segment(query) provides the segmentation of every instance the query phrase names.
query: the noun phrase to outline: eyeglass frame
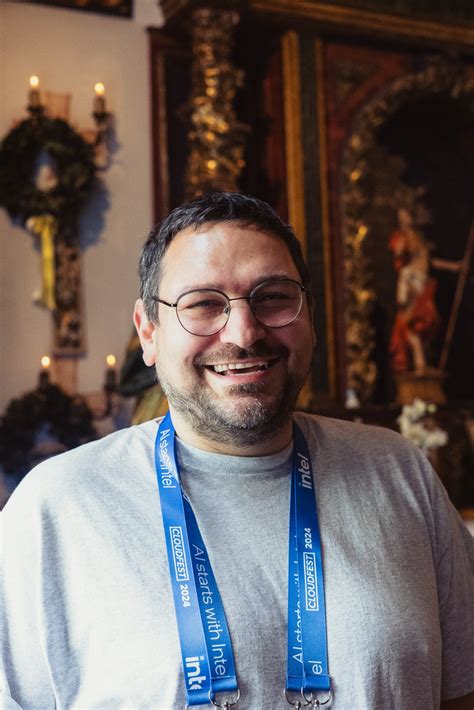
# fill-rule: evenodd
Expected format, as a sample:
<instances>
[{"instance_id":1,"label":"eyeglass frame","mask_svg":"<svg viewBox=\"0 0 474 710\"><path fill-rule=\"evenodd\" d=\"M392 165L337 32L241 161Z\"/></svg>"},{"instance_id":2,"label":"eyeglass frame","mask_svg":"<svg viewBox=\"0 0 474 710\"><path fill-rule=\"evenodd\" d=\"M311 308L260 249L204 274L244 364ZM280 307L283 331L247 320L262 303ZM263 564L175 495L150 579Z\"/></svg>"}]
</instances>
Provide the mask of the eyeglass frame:
<instances>
[{"instance_id":1,"label":"eyeglass frame","mask_svg":"<svg viewBox=\"0 0 474 710\"><path fill-rule=\"evenodd\" d=\"M218 289L208 288L197 288L184 292L178 296L176 302L170 303L155 296L151 297L154 301L175 309L177 319L183 329L187 332L197 337L209 337L218 333L226 327L230 316L231 308L230 304L232 301L243 300L247 301L250 309L256 321L264 327L275 329L285 327L294 322L300 313L303 303L303 293L307 293L307 289L305 285L291 278L271 278L263 281L256 285L247 296L230 298L222 291ZM300 306L295 316L289 322L282 325L276 326L267 325L258 319L250 302L250 300L255 291L266 284L278 283L285 282L294 283L300 288L301 300ZM227 318L224 324L214 332L203 334L198 334L188 330L183 324L178 314L177 308L181 298L192 293L200 291L210 292L219 294L225 298L228 304Z\"/></svg>"}]
</instances>

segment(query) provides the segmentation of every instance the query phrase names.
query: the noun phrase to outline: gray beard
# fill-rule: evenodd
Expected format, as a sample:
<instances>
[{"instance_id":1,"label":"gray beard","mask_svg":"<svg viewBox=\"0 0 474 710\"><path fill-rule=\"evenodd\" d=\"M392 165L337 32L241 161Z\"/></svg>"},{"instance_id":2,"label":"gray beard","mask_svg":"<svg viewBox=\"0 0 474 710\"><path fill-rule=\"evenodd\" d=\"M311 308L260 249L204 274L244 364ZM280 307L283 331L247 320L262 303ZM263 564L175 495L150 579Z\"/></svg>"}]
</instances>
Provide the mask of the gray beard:
<instances>
[{"instance_id":1,"label":"gray beard","mask_svg":"<svg viewBox=\"0 0 474 710\"><path fill-rule=\"evenodd\" d=\"M183 417L196 433L212 441L235 444L248 447L264 442L275 436L286 424L295 407L298 394L303 384L288 376L283 384L279 395L268 403L258 396L265 392L264 385L257 383L248 383L229 387L229 405L224 401L217 401L206 390L205 385L196 384L190 391L184 392L170 385L161 375L157 365L157 373L162 388L170 403Z\"/></svg>"}]
</instances>

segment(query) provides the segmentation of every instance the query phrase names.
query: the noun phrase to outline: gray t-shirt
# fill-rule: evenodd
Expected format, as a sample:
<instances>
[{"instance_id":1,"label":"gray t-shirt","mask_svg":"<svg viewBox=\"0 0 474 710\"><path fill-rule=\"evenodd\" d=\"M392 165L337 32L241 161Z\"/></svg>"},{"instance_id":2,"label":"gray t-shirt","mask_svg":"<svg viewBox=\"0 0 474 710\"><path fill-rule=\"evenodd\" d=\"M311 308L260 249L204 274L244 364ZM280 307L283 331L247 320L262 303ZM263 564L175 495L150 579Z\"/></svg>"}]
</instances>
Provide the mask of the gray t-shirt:
<instances>
[{"instance_id":1,"label":"gray t-shirt","mask_svg":"<svg viewBox=\"0 0 474 710\"><path fill-rule=\"evenodd\" d=\"M53 708L153 710L185 707L184 684L153 459L157 422L147 422L47 461L35 469L16 490L3 512L5 563L4 592L8 627L3 647L7 691L20 707L38 710ZM402 707L430 710L439 707L440 700L474 692L474 586L469 554L474 557L473 542L425 459L403 439L390 431L307 415L297 415L312 456L323 550L330 672L336 710L376 710ZM232 457L206 453L178 442L178 454L182 478L210 556L223 601L234 648L242 710L288 709L283 693L286 669L288 542L291 447L275 455L263 457Z\"/></svg>"}]
</instances>

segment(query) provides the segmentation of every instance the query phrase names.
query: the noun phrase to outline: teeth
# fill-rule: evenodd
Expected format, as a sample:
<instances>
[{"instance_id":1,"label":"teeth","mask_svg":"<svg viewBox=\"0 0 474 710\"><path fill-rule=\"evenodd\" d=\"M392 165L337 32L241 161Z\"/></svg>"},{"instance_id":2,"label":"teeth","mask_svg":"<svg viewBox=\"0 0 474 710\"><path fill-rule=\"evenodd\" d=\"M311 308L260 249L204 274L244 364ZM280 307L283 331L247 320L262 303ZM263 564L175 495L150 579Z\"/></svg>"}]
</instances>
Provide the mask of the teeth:
<instances>
[{"instance_id":1,"label":"teeth","mask_svg":"<svg viewBox=\"0 0 474 710\"><path fill-rule=\"evenodd\" d=\"M212 366L216 373L220 373L225 372L229 370L243 370L252 368L257 367L269 368L269 363L265 361L260 362L248 363L239 363L219 364Z\"/></svg>"}]
</instances>

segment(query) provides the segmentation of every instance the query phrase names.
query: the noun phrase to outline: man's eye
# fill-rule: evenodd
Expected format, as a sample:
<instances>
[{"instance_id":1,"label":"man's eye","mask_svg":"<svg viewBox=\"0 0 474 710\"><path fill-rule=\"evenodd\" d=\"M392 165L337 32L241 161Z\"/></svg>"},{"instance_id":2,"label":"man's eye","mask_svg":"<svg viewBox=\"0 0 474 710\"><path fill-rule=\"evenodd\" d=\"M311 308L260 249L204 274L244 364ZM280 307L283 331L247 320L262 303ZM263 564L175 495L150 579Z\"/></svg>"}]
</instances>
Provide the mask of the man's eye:
<instances>
[{"instance_id":1,"label":"man's eye","mask_svg":"<svg viewBox=\"0 0 474 710\"><path fill-rule=\"evenodd\" d=\"M254 296L253 301L257 304L264 303L281 302L285 302L291 299L293 297L286 293L278 292L267 292Z\"/></svg>"},{"instance_id":2,"label":"man's eye","mask_svg":"<svg viewBox=\"0 0 474 710\"><path fill-rule=\"evenodd\" d=\"M186 305L186 309L214 309L226 307L224 303L220 301L210 300L203 300L195 302Z\"/></svg>"},{"instance_id":3,"label":"man's eye","mask_svg":"<svg viewBox=\"0 0 474 710\"><path fill-rule=\"evenodd\" d=\"M184 315L191 318L209 318L216 317L222 314L227 304L221 300L213 298L200 298L202 299L192 300L181 304L179 311Z\"/></svg>"}]
</instances>

